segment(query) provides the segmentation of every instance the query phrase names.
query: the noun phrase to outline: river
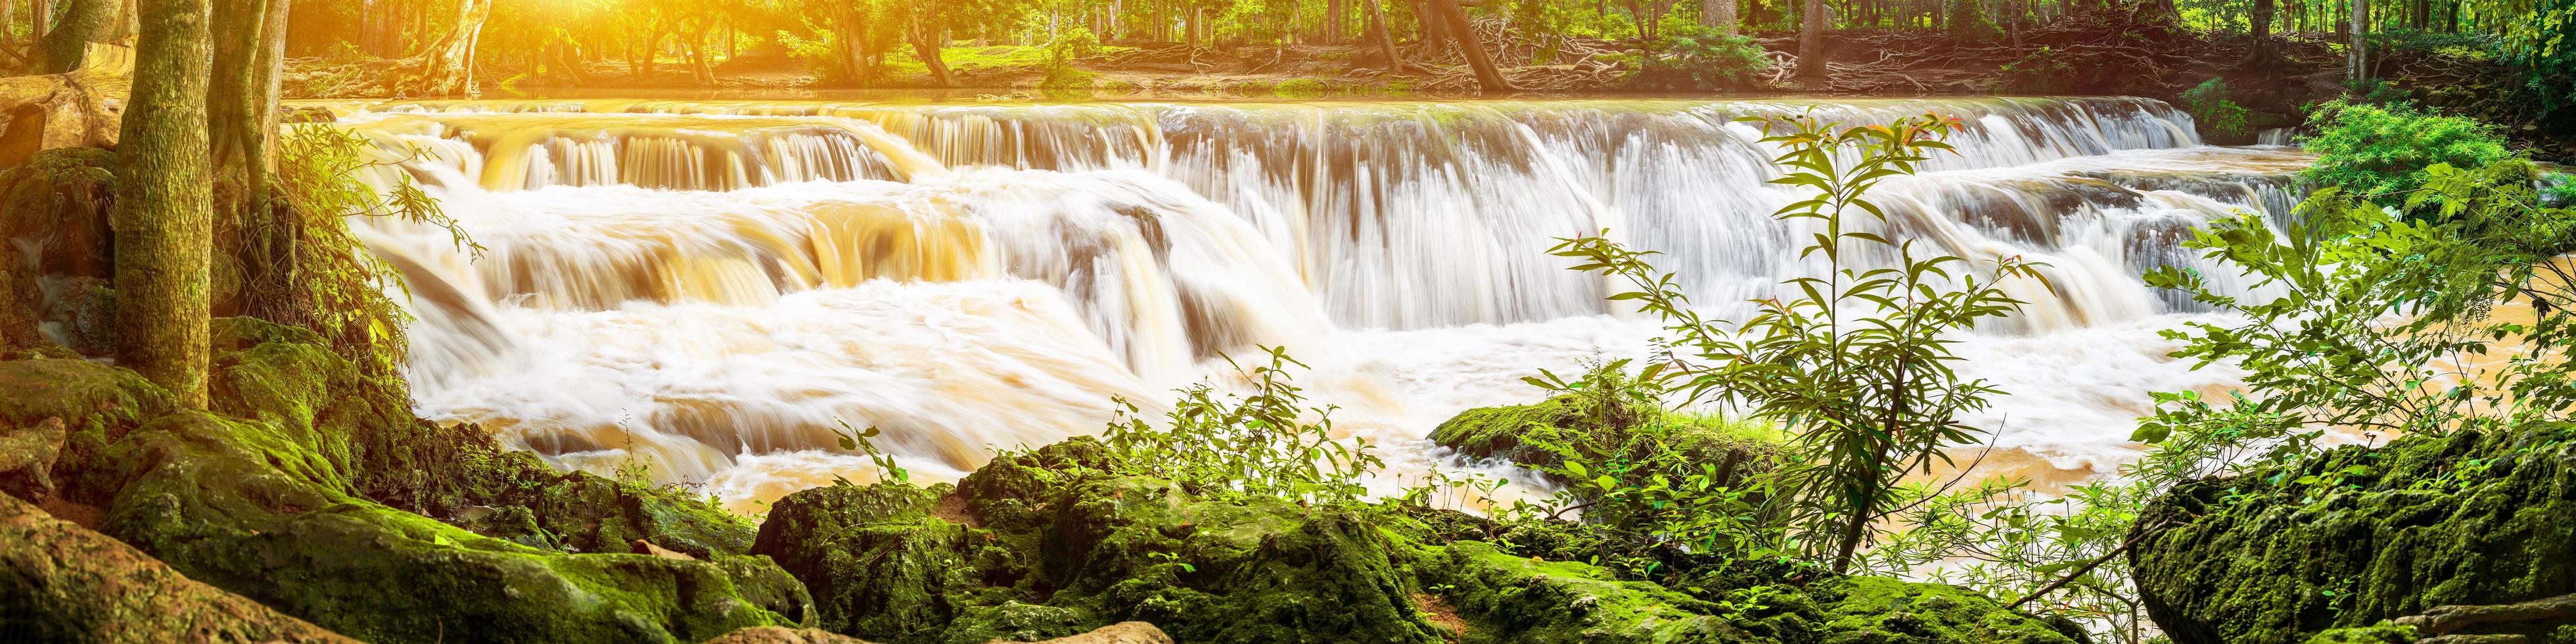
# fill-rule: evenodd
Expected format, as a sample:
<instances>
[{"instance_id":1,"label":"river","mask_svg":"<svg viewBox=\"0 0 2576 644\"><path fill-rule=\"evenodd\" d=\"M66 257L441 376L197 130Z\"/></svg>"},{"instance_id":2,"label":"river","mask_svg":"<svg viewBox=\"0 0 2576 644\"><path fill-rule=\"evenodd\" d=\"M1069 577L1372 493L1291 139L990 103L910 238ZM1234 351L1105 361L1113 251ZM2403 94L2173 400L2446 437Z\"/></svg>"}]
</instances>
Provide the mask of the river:
<instances>
[{"instance_id":1,"label":"river","mask_svg":"<svg viewBox=\"0 0 2576 644\"><path fill-rule=\"evenodd\" d=\"M835 449L838 423L870 427L923 480L960 477L1001 448L1099 431L1119 396L1156 409L1174 388L1227 371L1220 356L1280 344L1314 368L1298 379L1344 433L1371 438L1391 461L1382 491L1435 466L1467 469L1422 436L1462 408L1535 401L1522 376L1646 353L1659 328L1603 299L1617 286L1542 252L1558 238L1599 233L1652 250L1714 316L1737 316L1785 279L1819 270L1796 255L1807 231L1769 216L1796 193L1764 183L1779 175L1758 126L1734 118L1806 112L1862 124L1933 111L1966 119L1956 149L1872 194L1891 215L1885 233L1970 259L2017 255L2047 263L2048 284L2018 283L2024 313L1964 339L1962 370L2011 392L1972 422L1995 431L1987 468L2058 484L2106 473L2139 447L2126 440L2151 391L2228 389L2239 374L2168 359L2156 331L2200 315L2187 300L2146 288L2137 274L2162 263L2210 268L2178 245L2192 227L2239 210L2287 217L2309 157L2290 148L2201 146L2188 115L2147 98L1972 98L1893 99L952 103L803 100L633 100L343 101L320 103L394 156L425 155L372 171L380 186L405 172L424 186L483 251L459 251L447 229L383 220L353 220L360 237L403 272L413 313L411 378L420 414L444 422L474 422L560 466L604 473L640 465L660 482L700 485L740 512L841 475L864 481L868 461Z\"/></svg>"}]
</instances>

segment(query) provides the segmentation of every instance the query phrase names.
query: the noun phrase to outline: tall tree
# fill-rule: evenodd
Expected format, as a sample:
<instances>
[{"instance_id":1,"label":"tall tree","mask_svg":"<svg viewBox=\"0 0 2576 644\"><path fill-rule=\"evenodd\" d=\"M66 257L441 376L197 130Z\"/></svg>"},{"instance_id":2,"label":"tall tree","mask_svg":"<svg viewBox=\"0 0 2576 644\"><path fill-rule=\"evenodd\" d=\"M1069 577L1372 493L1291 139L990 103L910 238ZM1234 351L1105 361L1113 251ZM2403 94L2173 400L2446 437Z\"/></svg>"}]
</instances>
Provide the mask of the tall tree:
<instances>
[{"instance_id":1,"label":"tall tree","mask_svg":"<svg viewBox=\"0 0 2576 644\"><path fill-rule=\"evenodd\" d=\"M2348 79L2356 85L2368 79L2365 65L2367 44L2366 40L2368 8L2367 0L2352 0L2349 13L2351 36L2348 61L2349 65Z\"/></svg>"},{"instance_id":2,"label":"tall tree","mask_svg":"<svg viewBox=\"0 0 2576 644\"><path fill-rule=\"evenodd\" d=\"M1719 29L1721 35L1731 37L1738 32L1738 16L1736 0L1702 0L1701 14L1703 25Z\"/></svg>"},{"instance_id":3,"label":"tall tree","mask_svg":"<svg viewBox=\"0 0 2576 644\"><path fill-rule=\"evenodd\" d=\"M1402 74L1405 70L1406 64L1397 47L1387 23L1381 0L1364 0L1368 14L1368 36L1381 50L1387 61L1387 74Z\"/></svg>"},{"instance_id":4,"label":"tall tree","mask_svg":"<svg viewBox=\"0 0 2576 644\"><path fill-rule=\"evenodd\" d=\"M1427 0L1432 11L1437 14L1447 33L1457 44L1473 70L1481 89L1486 92L1513 91L1517 90L1501 73L1485 48L1463 8L1454 0Z\"/></svg>"},{"instance_id":5,"label":"tall tree","mask_svg":"<svg viewBox=\"0 0 2576 644\"><path fill-rule=\"evenodd\" d=\"M2269 67L2273 61L2270 27L2275 13L2275 0L2253 0L2251 20L2251 35L2253 40L2246 66L2259 69Z\"/></svg>"},{"instance_id":6,"label":"tall tree","mask_svg":"<svg viewBox=\"0 0 2576 644\"><path fill-rule=\"evenodd\" d=\"M135 78L122 125L118 170L121 189L114 218L117 361L164 388L188 406L205 407L209 322L209 265L213 223L206 99L212 60L208 0L143 0Z\"/></svg>"},{"instance_id":7,"label":"tall tree","mask_svg":"<svg viewBox=\"0 0 2576 644\"><path fill-rule=\"evenodd\" d=\"M1799 34L1797 77L1802 83L1813 85L1824 83L1827 72L1824 44L1825 11L1824 0L1804 0Z\"/></svg>"},{"instance_id":8,"label":"tall tree","mask_svg":"<svg viewBox=\"0 0 2576 644\"><path fill-rule=\"evenodd\" d=\"M64 73L79 68L82 63L89 43L111 41L122 20L120 0L70 0L61 13L60 19L42 39L42 73Z\"/></svg>"},{"instance_id":9,"label":"tall tree","mask_svg":"<svg viewBox=\"0 0 2576 644\"><path fill-rule=\"evenodd\" d=\"M240 209L264 207L268 200L269 178L275 166L272 150L277 124L276 112L285 41L286 17L291 0L227 0L213 10L212 68L222 72L210 79L207 95L207 131L215 182L222 190L226 218L238 218Z\"/></svg>"}]
</instances>

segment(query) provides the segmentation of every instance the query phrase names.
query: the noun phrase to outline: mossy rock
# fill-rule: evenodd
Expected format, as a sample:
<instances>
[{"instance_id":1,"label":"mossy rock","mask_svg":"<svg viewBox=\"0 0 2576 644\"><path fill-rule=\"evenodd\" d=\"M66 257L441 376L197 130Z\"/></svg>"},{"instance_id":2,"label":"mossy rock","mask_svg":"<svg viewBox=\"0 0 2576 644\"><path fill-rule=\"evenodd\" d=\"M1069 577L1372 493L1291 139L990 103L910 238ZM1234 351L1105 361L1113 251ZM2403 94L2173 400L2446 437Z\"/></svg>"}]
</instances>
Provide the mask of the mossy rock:
<instances>
[{"instance_id":1,"label":"mossy rock","mask_svg":"<svg viewBox=\"0 0 2576 644\"><path fill-rule=\"evenodd\" d=\"M774 504L753 552L773 557L812 589L825 628L873 640L893 642L974 642L1072 635L1119 621L1145 621L1186 642L1294 642L1307 633L1336 633L1355 641L1432 642L1438 638L1409 601L1414 589L1391 540L1353 512L1270 501L1240 503L1199 499L1166 481L1108 475L1097 442L1079 438L1024 454L1003 456L950 488L885 483L866 487L836 486L797 492Z\"/></svg>"},{"instance_id":2,"label":"mossy rock","mask_svg":"<svg viewBox=\"0 0 2576 644\"><path fill-rule=\"evenodd\" d=\"M1397 642L1736 642L1774 644L1841 642L2018 642L2056 644L2083 640L1956 587L1842 577L1803 586L1769 585L1721 604L1648 582L1620 580L1612 571L1471 537L1514 539L1521 528L1451 511L1369 504L1312 507L1275 500L1210 499L1169 481L1116 474L1099 442L1082 436L1025 453L1004 455L954 485L923 488L894 483L805 489L774 504L753 552L772 557L811 588L825 628L875 641L953 644L1057 637L1124 620L1148 621L1186 642L1392 641ZM1893 625L1861 618L1868 611L1909 613Z\"/></svg>"},{"instance_id":3,"label":"mossy rock","mask_svg":"<svg viewBox=\"0 0 2576 644\"><path fill-rule=\"evenodd\" d=\"M50 502L97 509L100 531L133 545L188 577L243 596L332 631L371 641L507 640L528 641L695 641L747 626L801 624L810 612L803 588L771 562L710 545L695 560L636 554L574 554L488 537L377 501L369 492L397 491L386 498L406 504L491 502L476 490L533 461L499 454L488 441L445 442L456 429L430 426L411 416L398 383L371 382L302 329L233 318L215 323L211 411L175 409L166 395L126 370L75 360L0 361L0 433L57 418L71 430L55 470L63 489ZM441 481L411 487L384 479L403 467ZM525 493L540 496L564 479L529 476L499 484L537 483ZM558 523L567 539L625 532ZM677 504L676 499L637 493L633 502ZM748 525L730 540L748 544Z\"/></svg>"},{"instance_id":4,"label":"mossy rock","mask_svg":"<svg viewBox=\"0 0 2576 644\"><path fill-rule=\"evenodd\" d=\"M11 495L0 494L0 632L11 641L60 642L354 642L239 596L187 578L128 545L48 513Z\"/></svg>"},{"instance_id":5,"label":"mossy rock","mask_svg":"<svg viewBox=\"0 0 2576 644\"><path fill-rule=\"evenodd\" d=\"M2143 533L2130 555L2144 607L2176 644L2297 644L2340 628L2337 641L2369 641L2357 630L2439 606L2513 603L2576 593L2576 426L2549 425L2516 431L2404 437L2376 450L2349 445L2293 465L2180 484L2146 508L2134 529ZM2576 620L2551 619L2472 626L2457 634L2516 634L2536 643L2576 643Z\"/></svg>"},{"instance_id":6,"label":"mossy rock","mask_svg":"<svg viewBox=\"0 0 2576 644\"><path fill-rule=\"evenodd\" d=\"M1560 466L1565 456L1533 445L1532 439L1544 439L1557 444L1578 444L1576 433L1609 434L1611 439L1627 428L1587 426L1581 407L1562 398L1554 398L1534 404L1475 408L1464 411L1437 426L1428 438L1471 459L1500 459L1539 469ZM1695 415L1667 413L1645 422L1665 423L1669 429L1672 448L1680 450L1692 461L1719 463L1740 450L1738 473L1749 473L1774 465L1787 448L1783 435L1757 425ZM1618 444L1619 440L1594 440L1595 444Z\"/></svg>"}]
</instances>

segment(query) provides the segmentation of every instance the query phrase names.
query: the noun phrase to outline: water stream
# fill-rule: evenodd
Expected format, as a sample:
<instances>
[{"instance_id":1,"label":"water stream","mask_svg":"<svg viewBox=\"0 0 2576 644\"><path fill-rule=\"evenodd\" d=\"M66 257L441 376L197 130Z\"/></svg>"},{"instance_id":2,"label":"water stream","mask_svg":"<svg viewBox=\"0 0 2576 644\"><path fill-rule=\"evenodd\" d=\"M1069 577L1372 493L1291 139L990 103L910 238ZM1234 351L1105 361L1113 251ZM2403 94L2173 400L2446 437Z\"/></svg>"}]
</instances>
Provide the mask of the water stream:
<instances>
[{"instance_id":1,"label":"water stream","mask_svg":"<svg viewBox=\"0 0 2576 644\"><path fill-rule=\"evenodd\" d=\"M1299 380L1345 430L1385 445L1394 474L1415 475L1449 456L1421 437L1456 410L1536 399L1523 374L1644 353L1658 326L1602 301L1616 286L1542 252L1558 238L1599 233L1652 250L1716 316L1738 314L1784 279L1818 270L1796 256L1806 231L1769 217L1795 194L1764 182L1779 175L1758 126L1734 118L1813 111L1837 120L1870 123L1933 110L1967 119L1957 150L1878 191L1891 235L1972 259L2016 255L2048 263L2048 284L2017 284L2026 314L1966 341L1967 373L1993 379L2013 394L1975 422L1997 430L1995 468L2060 482L2094 475L2135 451L2125 439L2150 390L2227 388L2235 374L2168 360L2154 331L2200 313L2136 277L2147 266L2200 261L2176 246L2190 227L2237 210L2286 217L2307 157L2291 149L2202 147L2187 116L2157 101L2128 98L1957 98L1823 101L1562 100L1473 102L950 104L790 101L585 100L323 103L394 156L423 153L374 179L409 173L486 250L462 253L446 230L381 220L356 222L361 237L405 274L413 297L413 388L423 416L481 425L559 465L603 472L641 461L662 481L704 484L738 509L871 468L834 448L838 423L882 428L888 446L927 479L962 476L1000 447L1041 444L1101 428L1117 395L1154 407L1170 388L1225 371L1220 356L1280 344L1316 368Z\"/></svg>"}]
</instances>

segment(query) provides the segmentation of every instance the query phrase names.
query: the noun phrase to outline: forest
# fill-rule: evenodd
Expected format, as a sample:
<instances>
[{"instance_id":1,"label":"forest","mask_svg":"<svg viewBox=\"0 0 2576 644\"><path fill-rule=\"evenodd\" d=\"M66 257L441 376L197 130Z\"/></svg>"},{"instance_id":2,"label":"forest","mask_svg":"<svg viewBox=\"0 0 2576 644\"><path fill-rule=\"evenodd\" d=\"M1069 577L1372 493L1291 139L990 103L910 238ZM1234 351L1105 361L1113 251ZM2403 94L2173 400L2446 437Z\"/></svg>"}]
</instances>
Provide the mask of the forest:
<instances>
[{"instance_id":1,"label":"forest","mask_svg":"<svg viewBox=\"0 0 2576 644\"><path fill-rule=\"evenodd\" d=\"M0 404L0 642L1469 643L2576 644L2576 173L2576 3L2569 0L1233 0L0 0Z\"/></svg>"}]
</instances>

